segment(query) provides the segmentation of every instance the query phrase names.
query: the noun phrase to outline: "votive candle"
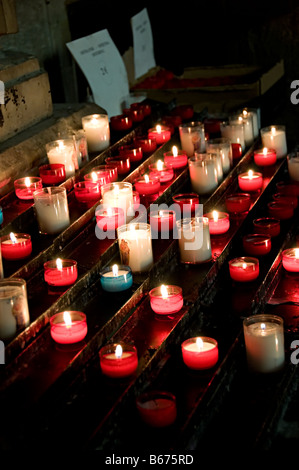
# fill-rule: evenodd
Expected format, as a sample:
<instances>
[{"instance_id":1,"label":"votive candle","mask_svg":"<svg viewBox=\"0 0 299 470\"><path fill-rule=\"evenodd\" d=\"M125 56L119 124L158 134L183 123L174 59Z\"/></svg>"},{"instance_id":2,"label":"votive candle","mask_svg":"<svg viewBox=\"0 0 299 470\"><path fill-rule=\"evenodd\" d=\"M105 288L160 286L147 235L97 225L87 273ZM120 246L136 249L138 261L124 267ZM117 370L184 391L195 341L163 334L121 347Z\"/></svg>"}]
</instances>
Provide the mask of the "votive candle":
<instances>
[{"instance_id":1,"label":"votive candle","mask_svg":"<svg viewBox=\"0 0 299 470\"><path fill-rule=\"evenodd\" d=\"M240 189L246 192L252 192L257 191L261 189L263 184L263 179L262 174L258 172L254 172L250 170L246 173L242 173L238 175L238 182Z\"/></svg>"},{"instance_id":2,"label":"votive candle","mask_svg":"<svg viewBox=\"0 0 299 470\"><path fill-rule=\"evenodd\" d=\"M138 361L137 350L135 346L127 344L121 342L117 343L109 344L101 348L99 353L100 359L100 363L101 369L103 374L111 378L124 378L130 376L136 372L138 365Z\"/></svg>"},{"instance_id":3,"label":"votive candle","mask_svg":"<svg viewBox=\"0 0 299 470\"><path fill-rule=\"evenodd\" d=\"M41 177L24 177L26 178L21 178L14 181L15 193L18 198L22 200L33 200L33 194L35 190L42 188L42 181Z\"/></svg>"},{"instance_id":4,"label":"votive candle","mask_svg":"<svg viewBox=\"0 0 299 470\"><path fill-rule=\"evenodd\" d=\"M284 250L282 253L282 264L284 268L285 269L290 272L299 272L299 248L291 248Z\"/></svg>"},{"instance_id":5,"label":"votive candle","mask_svg":"<svg viewBox=\"0 0 299 470\"><path fill-rule=\"evenodd\" d=\"M216 340L212 338L206 337L194 337L186 340L182 343L181 347L183 360L186 366L191 369L196 370L204 370L209 369L215 366L218 361L219 355L218 348L218 344Z\"/></svg>"},{"instance_id":6,"label":"votive candle","mask_svg":"<svg viewBox=\"0 0 299 470\"><path fill-rule=\"evenodd\" d=\"M153 311L157 314L166 315L170 315L178 312L182 309L183 305L183 301L182 288L178 286L170 285L166 285L162 284L161 286L151 289L149 293L150 300L150 304Z\"/></svg>"},{"instance_id":7,"label":"votive candle","mask_svg":"<svg viewBox=\"0 0 299 470\"><path fill-rule=\"evenodd\" d=\"M86 316L83 312L75 311L66 311L64 312L60 312L54 315L50 319L50 333L52 338L56 343L63 344L70 344L77 343L83 341L87 334L88 329L87 327Z\"/></svg>"},{"instance_id":8,"label":"votive candle","mask_svg":"<svg viewBox=\"0 0 299 470\"><path fill-rule=\"evenodd\" d=\"M76 260L66 259L62 259L58 258L55 260L50 260L44 263L44 278L48 285L59 287L62 286L68 286L74 284L78 277L77 264Z\"/></svg>"},{"instance_id":9,"label":"votive candle","mask_svg":"<svg viewBox=\"0 0 299 470\"><path fill-rule=\"evenodd\" d=\"M161 145L167 142L171 139L171 132L169 128L165 126L157 125L156 128L151 128L148 132L148 138L151 139L155 139L157 145Z\"/></svg>"},{"instance_id":10,"label":"votive candle","mask_svg":"<svg viewBox=\"0 0 299 470\"><path fill-rule=\"evenodd\" d=\"M211 212L203 215L203 216L208 218L209 220L209 230L211 235L215 235L222 234L226 233L229 229L230 227L230 223L229 214L228 214L224 212L219 212L215 210Z\"/></svg>"},{"instance_id":11,"label":"votive candle","mask_svg":"<svg viewBox=\"0 0 299 470\"><path fill-rule=\"evenodd\" d=\"M254 153L254 162L259 166L270 166L275 164L277 160L276 150L272 149L268 149L267 147L263 147L265 148L255 150Z\"/></svg>"},{"instance_id":12,"label":"votive candle","mask_svg":"<svg viewBox=\"0 0 299 470\"><path fill-rule=\"evenodd\" d=\"M120 265L114 264L103 269L100 273L100 277L101 285L104 290L108 292L121 292L126 290L133 286L133 277L131 269L129 266Z\"/></svg>"},{"instance_id":13,"label":"votive candle","mask_svg":"<svg viewBox=\"0 0 299 470\"><path fill-rule=\"evenodd\" d=\"M8 235L2 236L0 240L1 240L1 253L3 258L7 260L17 260L25 258L31 255L32 251L32 246L31 237L29 234L21 233L14 233L12 232Z\"/></svg>"},{"instance_id":14,"label":"votive candle","mask_svg":"<svg viewBox=\"0 0 299 470\"><path fill-rule=\"evenodd\" d=\"M230 275L232 279L238 282L249 282L255 280L259 275L259 259L252 257L239 257L229 261L229 269Z\"/></svg>"},{"instance_id":15,"label":"votive candle","mask_svg":"<svg viewBox=\"0 0 299 470\"><path fill-rule=\"evenodd\" d=\"M143 422L147 425L154 428L162 428L170 426L176 421L177 415L176 397L172 393L163 391L152 391L141 394L136 400L136 404L139 415Z\"/></svg>"}]
</instances>

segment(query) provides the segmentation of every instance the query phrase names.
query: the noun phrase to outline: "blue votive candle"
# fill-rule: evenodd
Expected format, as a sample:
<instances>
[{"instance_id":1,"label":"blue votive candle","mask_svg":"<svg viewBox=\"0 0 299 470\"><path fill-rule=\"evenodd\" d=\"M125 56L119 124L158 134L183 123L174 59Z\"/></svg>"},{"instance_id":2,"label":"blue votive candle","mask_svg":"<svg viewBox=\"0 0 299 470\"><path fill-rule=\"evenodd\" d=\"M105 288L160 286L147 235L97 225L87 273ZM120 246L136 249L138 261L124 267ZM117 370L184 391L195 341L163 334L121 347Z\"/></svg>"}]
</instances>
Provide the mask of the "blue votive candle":
<instances>
[{"instance_id":1,"label":"blue votive candle","mask_svg":"<svg viewBox=\"0 0 299 470\"><path fill-rule=\"evenodd\" d=\"M128 289L132 286L133 282L133 278L131 268L128 266L123 265L119 265L115 265L104 268L100 273L100 279L103 290L110 292L120 292Z\"/></svg>"}]
</instances>

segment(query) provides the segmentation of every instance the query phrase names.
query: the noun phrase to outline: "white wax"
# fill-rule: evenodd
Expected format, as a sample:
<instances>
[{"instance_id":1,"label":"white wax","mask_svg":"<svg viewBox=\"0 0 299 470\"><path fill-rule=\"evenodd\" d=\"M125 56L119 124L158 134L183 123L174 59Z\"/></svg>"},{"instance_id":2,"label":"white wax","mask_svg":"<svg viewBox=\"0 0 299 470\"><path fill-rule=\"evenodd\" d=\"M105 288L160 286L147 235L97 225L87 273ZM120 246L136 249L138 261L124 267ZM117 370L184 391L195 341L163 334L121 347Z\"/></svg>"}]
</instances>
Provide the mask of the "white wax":
<instances>
[{"instance_id":1,"label":"white wax","mask_svg":"<svg viewBox=\"0 0 299 470\"><path fill-rule=\"evenodd\" d=\"M178 238L180 257L181 261L185 263L199 263L207 261L211 259L211 244L209 228L208 224L199 222L199 223L192 222L179 228L178 233Z\"/></svg>"},{"instance_id":2,"label":"white wax","mask_svg":"<svg viewBox=\"0 0 299 470\"><path fill-rule=\"evenodd\" d=\"M152 242L151 238L151 234L150 230L134 229L130 230L119 233L118 238L120 252L122 263L130 266L132 272L142 272L146 271L152 267L153 263Z\"/></svg>"},{"instance_id":3,"label":"white wax","mask_svg":"<svg viewBox=\"0 0 299 470\"><path fill-rule=\"evenodd\" d=\"M199 347L195 341L194 343L190 343L185 346L184 347L185 350L193 352L202 352L210 350L215 348L215 344L214 344L210 342L202 342L201 346Z\"/></svg>"},{"instance_id":4,"label":"white wax","mask_svg":"<svg viewBox=\"0 0 299 470\"><path fill-rule=\"evenodd\" d=\"M287 148L286 135L284 130L276 129L275 128L275 132L270 131L266 132L261 132L261 134L262 146L265 147L276 150L277 157L278 159L283 157L287 155Z\"/></svg>"},{"instance_id":5,"label":"white wax","mask_svg":"<svg viewBox=\"0 0 299 470\"><path fill-rule=\"evenodd\" d=\"M296 157L288 158L288 170L290 178L295 181L299 181L299 156Z\"/></svg>"},{"instance_id":6,"label":"white wax","mask_svg":"<svg viewBox=\"0 0 299 470\"><path fill-rule=\"evenodd\" d=\"M112 278L119 276L121 276L129 274L129 272L125 270L120 270L117 272L117 276L114 276L114 275L113 271L110 271L103 274L103 277L107 277Z\"/></svg>"},{"instance_id":7,"label":"white wax","mask_svg":"<svg viewBox=\"0 0 299 470\"><path fill-rule=\"evenodd\" d=\"M50 234L56 234L61 232L65 229L70 225L70 220L67 199L63 194L54 194L50 197L45 197L43 196L35 199L35 207L39 228L41 233Z\"/></svg>"},{"instance_id":8,"label":"white wax","mask_svg":"<svg viewBox=\"0 0 299 470\"><path fill-rule=\"evenodd\" d=\"M241 146L243 151L244 151L246 146L245 143L245 137L244 126L242 125L227 125L221 127L221 133L222 137L229 139L231 143L239 143Z\"/></svg>"},{"instance_id":9,"label":"white wax","mask_svg":"<svg viewBox=\"0 0 299 470\"><path fill-rule=\"evenodd\" d=\"M14 336L17 330L17 326L27 326L29 323L29 313L28 308L27 301L24 297L22 289L17 287L4 287L0 287L0 339L5 340L10 338Z\"/></svg>"},{"instance_id":10,"label":"white wax","mask_svg":"<svg viewBox=\"0 0 299 470\"><path fill-rule=\"evenodd\" d=\"M101 151L109 147L110 143L110 131L108 118L105 116L100 117L95 117L90 120L82 121L83 129L84 129L87 141L88 149L90 152L94 152Z\"/></svg>"},{"instance_id":11,"label":"white wax","mask_svg":"<svg viewBox=\"0 0 299 470\"><path fill-rule=\"evenodd\" d=\"M200 153L205 151L205 136L203 130L194 128L188 128L179 129L180 135L180 140L182 149L186 152L188 157L193 156L195 151Z\"/></svg>"},{"instance_id":12,"label":"white wax","mask_svg":"<svg viewBox=\"0 0 299 470\"><path fill-rule=\"evenodd\" d=\"M123 188L114 188L103 193L102 202L103 205L111 208L114 207L120 208L123 210L125 218L125 223L129 221L133 214L133 192L131 187L125 187Z\"/></svg>"},{"instance_id":13,"label":"white wax","mask_svg":"<svg viewBox=\"0 0 299 470\"><path fill-rule=\"evenodd\" d=\"M189 171L192 189L197 193L201 195L209 194L217 188L218 184L218 175L217 171L216 162L212 160L201 163L201 162L189 162Z\"/></svg>"},{"instance_id":14,"label":"white wax","mask_svg":"<svg viewBox=\"0 0 299 470\"><path fill-rule=\"evenodd\" d=\"M75 165L74 160L75 150L73 144L68 145L64 144L64 145L60 147L57 144L57 148L51 148L47 153L48 159L50 164L55 164L59 163L65 165L66 178L72 177L75 173Z\"/></svg>"}]
</instances>

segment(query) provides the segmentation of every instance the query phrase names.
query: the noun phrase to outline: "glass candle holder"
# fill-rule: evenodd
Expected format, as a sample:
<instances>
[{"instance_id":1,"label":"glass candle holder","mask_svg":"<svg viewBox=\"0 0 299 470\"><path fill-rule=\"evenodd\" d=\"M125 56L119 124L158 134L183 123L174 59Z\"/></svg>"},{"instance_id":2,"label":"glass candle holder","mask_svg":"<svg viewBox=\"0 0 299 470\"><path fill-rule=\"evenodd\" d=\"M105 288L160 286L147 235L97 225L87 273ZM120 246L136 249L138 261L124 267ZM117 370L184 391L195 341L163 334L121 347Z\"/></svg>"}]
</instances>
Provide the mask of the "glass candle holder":
<instances>
[{"instance_id":1,"label":"glass candle holder","mask_svg":"<svg viewBox=\"0 0 299 470\"><path fill-rule=\"evenodd\" d=\"M260 130L262 145L265 147L273 149L276 151L277 159L283 158L283 157L287 156L287 146L285 126L281 125L271 125L273 126L268 126L261 129Z\"/></svg>"},{"instance_id":2,"label":"glass candle holder","mask_svg":"<svg viewBox=\"0 0 299 470\"><path fill-rule=\"evenodd\" d=\"M231 142L232 150L233 161L237 161L241 158L243 154L243 150L241 144Z\"/></svg>"},{"instance_id":3,"label":"glass candle holder","mask_svg":"<svg viewBox=\"0 0 299 470\"><path fill-rule=\"evenodd\" d=\"M125 218L124 213L122 209L117 207L104 207L101 205L97 207L95 212L96 220L98 229L103 232L115 232L117 228L125 223Z\"/></svg>"},{"instance_id":4,"label":"glass candle holder","mask_svg":"<svg viewBox=\"0 0 299 470\"><path fill-rule=\"evenodd\" d=\"M15 193L18 198L22 200L33 200L33 194L35 190L42 188L42 179L39 177L25 177L15 180L14 183Z\"/></svg>"},{"instance_id":5,"label":"glass candle holder","mask_svg":"<svg viewBox=\"0 0 299 470\"><path fill-rule=\"evenodd\" d=\"M161 145L167 142L171 139L171 132L169 128L165 126L158 125L154 128L149 129L148 133L148 137L149 139L153 139L156 141L157 145Z\"/></svg>"},{"instance_id":6,"label":"glass candle holder","mask_svg":"<svg viewBox=\"0 0 299 470\"><path fill-rule=\"evenodd\" d=\"M241 282L248 282L253 281L258 278L259 274L259 259L252 257L239 257L229 261L229 272L231 277L234 281Z\"/></svg>"},{"instance_id":7,"label":"glass candle holder","mask_svg":"<svg viewBox=\"0 0 299 470\"><path fill-rule=\"evenodd\" d=\"M264 255L268 254L271 250L271 237L267 235L263 234L248 234L243 237L243 245L245 252L249 255L257 256Z\"/></svg>"},{"instance_id":8,"label":"glass candle holder","mask_svg":"<svg viewBox=\"0 0 299 470\"><path fill-rule=\"evenodd\" d=\"M88 148L87 141L84 129L80 129L76 131L74 131L72 136L76 143L78 164L79 168L83 167L89 161Z\"/></svg>"},{"instance_id":9,"label":"glass candle holder","mask_svg":"<svg viewBox=\"0 0 299 470\"><path fill-rule=\"evenodd\" d=\"M1 251L3 259L8 260L16 260L23 259L31 255L32 251L32 246L31 237L29 234L21 233L15 233L11 232L9 235L5 235L1 237L0 242L1 240Z\"/></svg>"},{"instance_id":10,"label":"glass candle holder","mask_svg":"<svg viewBox=\"0 0 299 470\"><path fill-rule=\"evenodd\" d=\"M132 145L124 145L118 148L120 156L125 156L129 157L131 163L141 162L143 155L142 147L131 144Z\"/></svg>"},{"instance_id":11,"label":"glass candle holder","mask_svg":"<svg viewBox=\"0 0 299 470\"><path fill-rule=\"evenodd\" d=\"M182 309L183 305L183 301L182 288L178 286L170 285L162 285L162 286L151 289L149 293L150 300L150 304L152 309L156 314L163 315L169 315L174 314L178 312Z\"/></svg>"},{"instance_id":12,"label":"glass candle holder","mask_svg":"<svg viewBox=\"0 0 299 470\"><path fill-rule=\"evenodd\" d=\"M244 128L244 135L245 147L248 147L252 145L254 141L253 128L253 123L251 115L242 113L240 114L233 114L229 116L229 123L231 124L235 124L242 123Z\"/></svg>"},{"instance_id":13,"label":"glass candle holder","mask_svg":"<svg viewBox=\"0 0 299 470\"><path fill-rule=\"evenodd\" d=\"M86 136L88 151L93 153L102 151L109 147L110 143L110 133L109 120L108 115L102 114L94 114L82 117L82 126L84 130Z\"/></svg>"},{"instance_id":14,"label":"glass candle holder","mask_svg":"<svg viewBox=\"0 0 299 470\"><path fill-rule=\"evenodd\" d=\"M291 180L298 182L299 182L299 154L298 152L287 155L288 172Z\"/></svg>"},{"instance_id":15,"label":"glass candle holder","mask_svg":"<svg viewBox=\"0 0 299 470\"><path fill-rule=\"evenodd\" d=\"M77 343L83 341L87 334L88 329L87 325L86 316L83 312L75 311L66 311L64 312L60 312L54 315L50 319L50 333L52 338L56 343L63 344L72 344Z\"/></svg>"},{"instance_id":16,"label":"glass candle holder","mask_svg":"<svg viewBox=\"0 0 299 470\"><path fill-rule=\"evenodd\" d=\"M208 218L209 220L209 230L211 235L220 235L225 233L229 230L230 226L230 223L229 214L224 212L212 211L212 212L204 214L203 216Z\"/></svg>"},{"instance_id":17,"label":"glass candle holder","mask_svg":"<svg viewBox=\"0 0 299 470\"><path fill-rule=\"evenodd\" d=\"M130 266L132 272L144 272L149 270L153 265L153 260L152 241L150 224L142 223L130 223L117 228L117 232L120 255L122 264Z\"/></svg>"},{"instance_id":18,"label":"glass candle holder","mask_svg":"<svg viewBox=\"0 0 299 470\"><path fill-rule=\"evenodd\" d=\"M156 150L157 146L157 142L155 138L151 138L143 136L136 136L138 137L134 138L134 144L141 147L144 154L150 154L152 153Z\"/></svg>"},{"instance_id":19,"label":"glass candle holder","mask_svg":"<svg viewBox=\"0 0 299 470\"><path fill-rule=\"evenodd\" d=\"M133 123L139 123L143 121L145 117L143 108L140 106L139 106L135 105L137 106L126 108L122 112L131 118Z\"/></svg>"},{"instance_id":20,"label":"glass candle holder","mask_svg":"<svg viewBox=\"0 0 299 470\"><path fill-rule=\"evenodd\" d=\"M275 164L277 160L277 158L276 151L273 149L269 149L265 147L260 149L254 150L254 161L256 165L261 166L270 166Z\"/></svg>"},{"instance_id":21,"label":"glass candle holder","mask_svg":"<svg viewBox=\"0 0 299 470\"><path fill-rule=\"evenodd\" d=\"M108 344L100 349L99 358L100 356L100 363L101 369L103 374L109 377L118 379L128 377L135 373L137 369L138 365L138 359L136 347L132 345L121 342L119 343Z\"/></svg>"},{"instance_id":22,"label":"glass candle holder","mask_svg":"<svg viewBox=\"0 0 299 470\"><path fill-rule=\"evenodd\" d=\"M102 201L102 205L106 208L112 208L116 207L122 209L125 219L126 224L130 219L134 213L133 202L133 188L131 183L127 182L114 182L109 184L101 186Z\"/></svg>"},{"instance_id":23,"label":"glass candle holder","mask_svg":"<svg viewBox=\"0 0 299 470\"><path fill-rule=\"evenodd\" d=\"M286 220L292 218L294 214L294 208L293 206L283 202L276 201L272 201L267 204L268 208L268 212L270 217L276 218L280 220Z\"/></svg>"},{"instance_id":24,"label":"glass candle holder","mask_svg":"<svg viewBox=\"0 0 299 470\"><path fill-rule=\"evenodd\" d=\"M171 151L164 152L164 158L165 166L170 169L174 169L174 170L183 168L183 167L187 166L188 160L187 152L184 150L178 150L176 146L173 146Z\"/></svg>"},{"instance_id":25,"label":"glass candle holder","mask_svg":"<svg viewBox=\"0 0 299 470\"><path fill-rule=\"evenodd\" d=\"M74 184L74 190L75 196L78 202L83 203L90 203L94 204L101 199L101 185L99 181L94 182L86 180L84 181L78 182Z\"/></svg>"},{"instance_id":26,"label":"glass candle holder","mask_svg":"<svg viewBox=\"0 0 299 470\"><path fill-rule=\"evenodd\" d=\"M176 397L171 393L164 391L152 391L141 394L136 400L136 406L140 417L145 424L151 427L156 428L163 428L172 425L176 421L177 415Z\"/></svg>"},{"instance_id":27,"label":"glass candle holder","mask_svg":"<svg viewBox=\"0 0 299 470\"><path fill-rule=\"evenodd\" d=\"M258 109L245 107L239 112L241 112L243 116L251 116L253 125L253 133L254 139L257 139L259 136L260 123L259 122L259 113Z\"/></svg>"},{"instance_id":28,"label":"glass candle holder","mask_svg":"<svg viewBox=\"0 0 299 470\"><path fill-rule=\"evenodd\" d=\"M218 180L217 165L216 158L214 154L196 154L188 159L189 171L190 178L192 189L195 192L200 195L208 195L212 193L218 186Z\"/></svg>"},{"instance_id":29,"label":"glass candle holder","mask_svg":"<svg viewBox=\"0 0 299 470\"><path fill-rule=\"evenodd\" d=\"M167 235L172 232L175 226L176 220L176 216L175 211L171 210L164 210L154 211L150 210L149 220L153 234L161 233Z\"/></svg>"},{"instance_id":30,"label":"glass candle holder","mask_svg":"<svg viewBox=\"0 0 299 470\"><path fill-rule=\"evenodd\" d=\"M47 186L57 185L65 181L66 177L65 166L66 165L57 163L55 164L50 164L42 165L39 169L39 173L42 180L42 183Z\"/></svg>"},{"instance_id":31,"label":"glass candle holder","mask_svg":"<svg viewBox=\"0 0 299 470\"><path fill-rule=\"evenodd\" d=\"M243 327L247 361L249 369L253 372L260 373L271 373L279 371L283 368L285 362L284 333L283 320L280 316L265 314L259 314L248 317L243 320Z\"/></svg>"},{"instance_id":32,"label":"glass candle holder","mask_svg":"<svg viewBox=\"0 0 299 470\"><path fill-rule=\"evenodd\" d=\"M231 194L225 198L225 204L228 212L233 214L237 214L246 212L250 209L251 203L251 198L250 194L246 193L234 193L232 194Z\"/></svg>"},{"instance_id":33,"label":"glass candle holder","mask_svg":"<svg viewBox=\"0 0 299 470\"><path fill-rule=\"evenodd\" d=\"M229 172L233 165L233 159L231 142L226 138L219 138L211 139L206 142L206 153L215 153L220 156L222 164L223 173L226 174Z\"/></svg>"},{"instance_id":34,"label":"glass candle holder","mask_svg":"<svg viewBox=\"0 0 299 470\"><path fill-rule=\"evenodd\" d=\"M129 266L119 265L115 265L104 268L100 273L100 277L101 285L104 290L108 292L121 292L126 290L132 287L133 283L133 277L131 269Z\"/></svg>"},{"instance_id":35,"label":"glass candle holder","mask_svg":"<svg viewBox=\"0 0 299 470\"><path fill-rule=\"evenodd\" d=\"M27 291L26 282L24 279L14 278L8 279L0 279L0 339L4 341L12 339L16 335L18 331L28 326L30 321L27 297Z\"/></svg>"},{"instance_id":36,"label":"glass candle holder","mask_svg":"<svg viewBox=\"0 0 299 470\"><path fill-rule=\"evenodd\" d=\"M67 178L74 176L76 168L75 162L77 161L77 150L74 139L70 138L60 139L47 143L45 147L46 147L47 156L50 164L64 164L66 177Z\"/></svg>"},{"instance_id":37,"label":"glass candle holder","mask_svg":"<svg viewBox=\"0 0 299 470\"><path fill-rule=\"evenodd\" d=\"M199 204L199 197L197 193L181 193L183 194L178 194L172 197L173 202L177 206L179 210L175 210L178 214L177 218L187 218L195 215L195 214L199 209L200 205Z\"/></svg>"},{"instance_id":38,"label":"glass candle holder","mask_svg":"<svg viewBox=\"0 0 299 470\"><path fill-rule=\"evenodd\" d=\"M204 370L209 369L215 366L218 361L219 355L218 348L218 344L216 340L212 338L206 337L194 337L186 340L182 343L181 347L183 360L186 366L191 369L196 370Z\"/></svg>"},{"instance_id":39,"label":"glass candle holder","mask_svg":"<svg viewBox=\"0 0 299 470\"><path fill-rule=\"evenodd\" d=\"M105 161L106 163L107 164L112 165L116 167L118 172L118 175L124 175L128 174L131 168L131 164L130 159L127 155L119 155L115 156L107 157Z\"/></svg>"},{"instance_id":40,"label":"glass candle holder","mask_svg":"<svg viewBox=\"0 0 299 470\"><path fill-rule=\"evenodd\" d=\"M209 228L209 219L205 217L194 217L192 218L184 219L176 221L178 232L178 239L180 258L180 262L188 264L199 264L205 262L210 261L212 257L211 248L211 244Z\"/></svg>"},{"instance_id":41,"label":"glass candle holder","mask_svg":"<svg viewBox=\"0 0 299 470\"><path fill-rule=\"evenodd\" d=\"M152 176L159 177L160 183L162 184L170 182L174 177L174 172L173 168L169 167L168 168L162 160L158 160L156 164L151 164L148 166L149 170L149 174L150 178Z\"/></svg>"},{"instance_id":42,"label":"glass candle holder","mask_svg":"<svg viewBox=\"0 0 299 470\"><path fill-rule=\"evenodd\" d=\"M44 263L44 276L45 282L51 286L59 287L64 286L68 286L74 284L78 277L77 264L76 260L66 259L61 259L59 258L55 260L50 260Z\"/></svg>"},{"instance_id":43,"label":"glass candle holder","mask_svg":"<svg viewBox=\"0 0 299 470\"><path fill-rule=\"evenodd\" d=\"M158 175L152 175L150 176L146 174L144 176L137 178L134 182L134 186L136 191L140 194L144 196L152 195L155 194L159 193L160 187L160 179Z\"/></svg>"},{"instance_id":44,"label":"glass candle holder","mask_svg":"<svg viewBox=\"0 0 299 470\"><path fill-rule=\"evenodd\" d=\"M116 131L127 131L131 129L133 124L133 122L131 116L125 114L121 114L119 115L111 116L110 120L110 124L111 128L112 129Z\"/></svg>"},{"instance_id":45,"label":"glass candle holder","mask_svg":"<svg viewBox=\"0 0 299 470\"><path fill-rule=\"evenodd\" d=\"M108 184L108 183L117 181L118 177L118 172L116 164L115 166L114 166L110 164L105 164L107 165L99 165L92 168L90 172L85 175L84 174L84 179L89 181L100 180L101 185L104 184Z\"/></svg>"},{"instance_id":46,"label":"glass candle holder","mask_svg":"<svg viewBox=\"0 0 299 470\"><path fill-rule=\"evenodd\" d=\"M283 194L290 195L294 196L299 197L299 184L293 181L292 183L286 183L283 181L279 182L276 185L278 192Z\"/></svg>"},{"instance_id":47,"label":"glass candle holder","mask_svg":"<svg viewBox=\"0 0 299 470\"><path fill-rule=\"evenodd\" d=\"M225 121L220 124L220 128L221 136L225 138L229 139L232 144L237 144L241 145L242 151L243 153L246 147L245 142L245 137L244 126L242 122L232 123L230 123Z\"/></svg>"},{"instance_id":48,"label":"glass candle holder","mask_svg":"<svg viewBox=\"0 0 299 470\"><path fill-rule=\"evenodd\" d=\"M34 192L34 206L40 233L52 235L60 233L70 225L70 221L66 188L62 187L47 187L42 189L41 189Z\"/></svg>"},{"instance_id":49,"label":"glass candle holder","mask_svg":"<svg viewBox=\"0 0 299 470\"><path fill-rule=\"evenodd\" d=\"M245 172L238 175L238 181L239 187L242 191L249 192L253 192L258 191L262 188L263 184L263 178L262 174L258 172L254 172L251 170L247 171L249 172Z\"/></svg>"},{"instance_id":50,"label":"glass candle holder","mask_svg":"<svg viewBox=\"0 0 299 470\"><path fill-rule=\"evenodd\" d=\"M258 233L267 235L271 237L275 237L279 235L280 233L280 221L281 220L270 217L264 217L262 218L254 219L253 222L255 233Z\"/></svg>"},{"instance_id":51,"label":"glass candle holder","mask_svg":"<svg viewBox=\"0 0 299 470\"><path fill-rule=\"evenodd\" d=\"M184 123L179 126L179 132L181 147L187 154L188 157L192 157L195 152L202 153L206 151L205 133L204 126L203 122L193 121L188 123Z\"/></svg>"},{"instance_id":52,"label":"glass candle holder","mask_svg":"<svg viewBox=\"0 0 299 470\"><path fill-rule=\"evenodd\" d=\"M296 196L288 195L280 193L276 193L272 196L274 201L277 201L283 203L292 205L294 209L296 209L298 205L298 197Z\"/></svg>"},{"instance_id":53,"label":"glass candle holder","mask_svg":"<svg viewBox=\"0 0 299 470\"><path fill-rule=\"evenodd\" d=\"M291 248L284 250L282 253L282 264L285 270L289 271L290 272L299 272L299 248Z\"/></svg>"}]
</instances>

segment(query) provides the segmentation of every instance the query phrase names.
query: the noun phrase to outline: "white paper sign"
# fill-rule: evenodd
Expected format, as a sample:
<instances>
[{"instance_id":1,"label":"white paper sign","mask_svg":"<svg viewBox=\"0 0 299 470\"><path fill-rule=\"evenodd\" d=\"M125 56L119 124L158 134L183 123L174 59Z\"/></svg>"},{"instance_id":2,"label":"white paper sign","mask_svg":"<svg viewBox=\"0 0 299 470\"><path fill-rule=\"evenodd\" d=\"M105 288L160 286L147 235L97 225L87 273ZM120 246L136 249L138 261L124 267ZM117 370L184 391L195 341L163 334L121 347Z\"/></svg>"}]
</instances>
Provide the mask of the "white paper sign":
<instances>
[{"instance_id":1,"label":"white paper sign","mask_svg":"<svg viewBox=\"0 0 299 470\"><path fill-rule=\"evenodd\" d=\"M105 109L109 117L120 114L122 110L122 104L127 98L129 94L129 86L127 72L123 60L108 31L106 29L90 35L73 41L66 44L68 48L84 74L90 86L94 98L94 102Z\"/></svg>"},{"instance_id":2,"label":"white paper sign","mask_svg":"<svg viewBox=\"0 0 299 470\"><path fill-rule=\"evenodd\" d=\"M147 10L146 8L131 18L131 23L133 38L134 60L135 75L135 79L136 79L145 74L152 68L156 66L154 54L154 48L153 39L150 20L148 14Z\"/></svg>"}]
</instances>

